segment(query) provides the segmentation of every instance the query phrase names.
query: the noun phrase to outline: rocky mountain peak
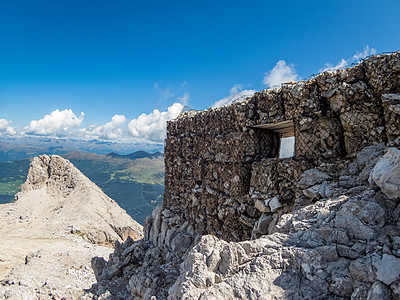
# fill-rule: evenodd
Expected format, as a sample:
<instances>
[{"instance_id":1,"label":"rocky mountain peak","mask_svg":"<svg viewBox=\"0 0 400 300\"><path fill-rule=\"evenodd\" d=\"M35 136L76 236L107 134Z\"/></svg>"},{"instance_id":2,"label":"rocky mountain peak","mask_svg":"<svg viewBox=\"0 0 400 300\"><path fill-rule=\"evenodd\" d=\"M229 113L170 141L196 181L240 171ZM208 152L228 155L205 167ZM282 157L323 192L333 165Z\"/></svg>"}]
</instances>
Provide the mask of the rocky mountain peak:
<instances>
[{"instance_id":1,"label":"rocky mountain peak","mask_svg":"<svg viewBox=\"0 0 400 300\"><path fill-rule=\"evenodd\" d=\"M45 186L52 194L56 194L60 193L64 196L66 196L76 188L85 186L86 188L90 188L98 190L98 187L94 184L71 163L67 160L57 155L40 155L32 160L26 182L21 187L21 193L17 194L18 198L22 194L32 190L37 190Z\"/></svg>"},{"instance_id":2,"label":"rocky mountain peak","mask_svg":"<svg viewBox=\"0 0 400 300\"><path fill-rule=\"evenodd\" d=\"M2 239L0 246L0 298L15 299L69 299L75 299L94 282L95 278L91 265L91 258L95 256L107 257L113 246L128 240L132 242L143 237L143 227L135 221L113 200L106 195L68 160L56 155L42 155L33 159L26 182L22 186L21 192L16 195L14 203L0 205L0 235Z\"/></svg>"},{"instance_id":3,"label":"rocky mountain peak","mask_svg":"<svg viewBox=\"0 0 400 300\"><path fill-rule=\"evenodd\" d=\"M135 221L97 186L92 182L69 161L57 155L42 155L33 159L29 171L26 182L22 185L21 190L15 197L16 205L20 207L30 206L34 208L25 214L33 219L36 213L41 215L46 213L53 218L49 225L55 231L66 230L70 227L80 228L82 235L91 242L107 245L113 245L116 240L123 241L129 236L135 240L142 238L142 226ZM42 223L49 223L45 219Z\"/></svg>"}]
</instances>

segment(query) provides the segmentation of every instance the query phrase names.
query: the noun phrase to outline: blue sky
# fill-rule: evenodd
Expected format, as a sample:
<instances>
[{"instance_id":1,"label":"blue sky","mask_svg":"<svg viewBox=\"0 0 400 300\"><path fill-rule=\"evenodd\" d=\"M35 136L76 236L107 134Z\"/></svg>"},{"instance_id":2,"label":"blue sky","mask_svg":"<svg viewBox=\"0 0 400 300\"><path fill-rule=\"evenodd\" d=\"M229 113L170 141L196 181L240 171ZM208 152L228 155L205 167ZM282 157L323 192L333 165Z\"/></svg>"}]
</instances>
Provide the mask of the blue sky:
<instances>
[{"instance_id":1,"label":"blue sky","mask_svg":"<svg viewBox=\"0 0 400 300\"><path fill-rule=\"evenodd\" d=\"M156 122L174 117L180 108L172 104L179 102L196 109L207 109L220 99L230 100L229 96L244 94L269 87L265 78L282 59L287 71L297 79L304 78L323 70L327 63L334 67L343 60L353 62L355 54L392 51L400 50L400 1L191 1L112 1L90 0L24 1L15 0L0 2L0 134L5 135L21 134L67 136L93 134L106 139L132 138L160 140L159 130L163 129L162 124ZM33 119L39 122L32 125Z\"/></svg>"}]
</instances>

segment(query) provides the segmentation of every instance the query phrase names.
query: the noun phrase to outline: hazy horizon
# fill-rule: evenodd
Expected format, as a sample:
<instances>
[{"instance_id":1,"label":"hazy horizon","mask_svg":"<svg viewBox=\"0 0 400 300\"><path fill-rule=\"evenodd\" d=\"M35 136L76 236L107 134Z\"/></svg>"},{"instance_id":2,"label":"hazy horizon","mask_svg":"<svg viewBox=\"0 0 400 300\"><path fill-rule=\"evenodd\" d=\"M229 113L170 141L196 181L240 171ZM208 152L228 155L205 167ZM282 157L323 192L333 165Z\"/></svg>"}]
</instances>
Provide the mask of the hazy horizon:
<instances>
[{"instance_id":1,"label":"hazy horizon","mask_svg":"<svg viewBox=\"0 0 400 300\"><path fill-rule=\"evenodd\" d=\"M175 118L186 105L198 110L225 105L238 98L251 95L256 91L288 81L303 79L327 69L342 68L372 54L398 50L399 38L396 30L400 24L397 14L400 8L399 1L364 1L362 5L357 1L305 2L228 1L193 3L184 1L140 3L115 0L112 5L107 1L17 1L0 3L0 36L2 43L0 50L0 137L53 137L141 144L163 145L166 121Z\"/></svg>"}]
</instances>

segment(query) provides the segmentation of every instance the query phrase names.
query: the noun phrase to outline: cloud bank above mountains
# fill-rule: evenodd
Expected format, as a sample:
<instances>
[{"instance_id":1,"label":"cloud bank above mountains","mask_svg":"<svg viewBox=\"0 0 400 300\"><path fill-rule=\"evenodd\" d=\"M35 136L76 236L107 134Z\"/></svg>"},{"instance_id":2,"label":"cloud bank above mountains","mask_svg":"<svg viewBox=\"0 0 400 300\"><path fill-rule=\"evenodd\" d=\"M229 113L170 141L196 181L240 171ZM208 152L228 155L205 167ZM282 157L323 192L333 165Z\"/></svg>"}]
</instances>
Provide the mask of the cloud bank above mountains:
<instances>
[{"instance_id":1,"label":"cloud bank above mountains","mask_svg":"<svg viewBox=\"0 0 400 300\"><path fill-rule=\"evenodd\" d=\"M59 110L57 109L40 119L31 121L29 126L22 128L17 128L12 126L12 121L4 119L0 119L0 136L38 136L59 137L76 138L88 140L94 139L118 141L121 142L129 142L162 143L165 138L166 126L166 122L177 117L184 107L181 103L174 103L166 111L162 112L156 109L152 112L148 114L142 114L136 119L129 120L123 115L114 115L110 121L103 125L98 125L94 124L86 126L86 128L79 128L84 118L84 112L80 113L79 118L71 109Z\"/></svg>"},{"instance_id":2,"label":"cloud bank above mountains","mask_svg":"<svg viewBox=\"0 0 400 300\"><path fill-rule=\"evenodd\" d=\"M161 141L165 139L165 132L166 122L169 120L174 119L180 114L184 107L182 103L175 103L169 107L167 111L161 112L156 109L151 113L147 115L143 113L137 118L132 120L128 123L128 127L130 134L136 138L141 139L153 141Z\"/></svg>"},{"instance_id":3,"label":"cloud bank above mountains","mask_svg":"<svg viewBox=\"0 0 400 300\"><path fill-rule=\"evenodd\" d=\"M79 117L74 114L71 109L67 109L60 111L57 109L50 113L50 115L46 115L41 119L36 121L36 120L31 121L29 126L26 131L27 134L40 135L49 135L66 136L69 132L75 128L80 126L82 122L84 117L84 113L82 111Z\"/></svg>"},{"instance_id":4,"label":"cloud bank above mountains","mask_svg":"<svg viewBox=\"0 0 400 300\"><path fill-rule=\"evenodd\" d=\"M16 134L16 131L12 125L12 121L4 119L0 119L0 137L3 136L12 136Z\"/></svg>"},{"instance_id":5,"label":"cloud bank above mountains","mask_svg":"<svg viewBox=\"0 0 400 300\"><path fill-rule=\"evenodd\" d=\"M136 118L128 119L125 115L115 114L110 121L102 125L92 124L82 128L82 123L85 115L84 111L77 115L70 109L61 110L57 109L53 111L39 120L32 120L29 125L22 128L18 127L14 127L11 120L4 119L0 119L0 137L27 136L41 136L71 138L87 140L97 139L117 142L136 143L146 143L162 145L166 136L166 122L177 117L188 103L190 97L188 92L184 91L182 96L176 98L175 103L168 107L166 111L162 111L155 109L150 113L146 114L144 113ZM276 64L270 71L265 73L262 82L263 85L268 88L274 87L286 82L299 80L300 76L296 72L295 68L293 64L287 64L285 60L279 60ZM255 93L255 89L244 88L243 84L235 84L230 90L229 96L223 98L213 103L211 107L215 108L230 104L235 101L251 96ZM338 63L334 64L326 63L324 68L319 72L332 71L343 68L368 56L376 53L376 49L366 46L362 51L358 51L351 57L347 59L341 59ZM159 91L161 96L165 99L175 97L169 88L161 88L159 83L155 83L154 88ZM187 83L183 82L182 88L186 87Z\"/></svg>"}]
</instances>

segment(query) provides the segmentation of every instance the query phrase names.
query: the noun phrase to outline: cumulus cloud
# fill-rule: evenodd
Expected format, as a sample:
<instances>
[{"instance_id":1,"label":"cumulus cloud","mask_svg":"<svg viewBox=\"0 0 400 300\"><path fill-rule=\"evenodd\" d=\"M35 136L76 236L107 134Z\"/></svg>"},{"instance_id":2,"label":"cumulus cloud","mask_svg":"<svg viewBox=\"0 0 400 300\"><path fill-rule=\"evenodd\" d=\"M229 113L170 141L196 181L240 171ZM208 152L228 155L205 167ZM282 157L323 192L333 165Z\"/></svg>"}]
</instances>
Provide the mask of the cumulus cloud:
<instances>
[{"instance_id":1,"label":"cumulus cloud","mask_svg":"<svg viewBox=\"0 0 400 300\"><path fill-rule=\"evenodd\" d=\"M150 114L141 114L138 118L131 120L128 124L128 128L132 136L138 138L150 140L150 141L161 142L165 139L166 125L166 121L176 118L180 113L184 106L180 103L175 103L169 107L167 111L161 112L156 109Z\"/></svg>"},{"instance_id":2,"label":"cumulus cloud","mask_svg":"<svg viewBox=\"0 0 400 300\"><path fill-rule=\"evenodd\" d=\"M77 133L81 138L90 139L94 139L117 140L125 140L127 137L127 130L125 125L127 121L126 117L123 115L117 115L117 114L112 117L111 121L103 125L92 125L94 124L88 126L84 129L80 129Z\"/></svg>"},{"instance_id":3,"label":"cumulus cloud","mask_svg":"<svg viewBox=\"0 0 400 300\"><path fill-rule=\"evenodd\" d=\"M282 60L279 60L273 69L269 72L265 73L265 76L262 83L269 87L279 85L286 82L293 81L297 81L299 78L293 65L292 64L288 65L287 66L286 61Z\"/></svg>"},{"instance_id":4,"label":"cumulus cloud","mask_svg":"<svg viewBox=\"0 0 400 300\"><path fill-rule=\"evenodd\" d=\"M12 136L16 134L16 130L12 126L12 121L4 119L0 119L0 136Z\"/></svg>"},{"instance_id":5,"label":"cumulus cloud","mask_svg":"<svg viewBox=\"0 0 400 300\"><path fill-rule=\"evenodd\" d=\"M57 137L67 137L87 140L91 139L110 140L118 142L162 143L165 138L166 126L166 121L176 118L185 106L181 103L174 103L165 111L160 111L156 109L151 114L141 114L138 118L130 120L124 115L115 114L110 121L103 125L93 124L88 125L84 128L80 127L83 121L84 113L82 112L79 117L73 113L72 109L59 110L57 109L40 119L31 121L29 126L16 130L11 126L12 122L4 119L0 119L0 136L9 136L18 134L23 135L35 135ZM189 100L189 94L185 94L179 99L183 102Z\"/></svg>"},{"instance_id":6,"label":"cumulus cloud","mask_svg":"<svg viewBox=\"0 0 400 300\"><path fill-rule=\"evenodd\" d=\"M374 54L376 54L376 49L372 48L370 48L368 44L366 47L364 47L363 51L358 51L351 57L347 59L343 59L343 58L335 65L328 63L325 64L325 68L319 71L322 72L329 71L333 71L344 68L348 66L353 63L355 63L361 60L362 59Z\"/></svg>"},{"instance_id":7,"label":"cumulus cloud","mask_svg":"<svg viewBox=\"0 0 400 300\"><path fill-rule=\"evenodd\" d=\"M73 113L71 109L67 109L60 111L56 109L48 115L45 115L43 119L31 121L27 131L28 134L43 135L48 135L65 136L69 134L71 130L80 126L83 120L84 114L82 111L79 117L78 117Z\"/></svg>"},{"instance_id":8,"label":"cumulus cloud","mask_svg":"<svg viewBox=\"0 0 400 300\"><path fill-rule=\"evenodd\" d=\"M124 124L125 124L127 120L125 116L123 115L116 115L118 114L114 115L111 121L107 123L103 126L102 125L100 131L101 133L100 138L109 139L115 139L122 138L124 135L124 130L120 127Z\"/></svg>"},{"instance_id":9,"label":"cumulus cloud","mask_svg":"<svg viewBox=\"0 0 400 300\"><path fill-rule=\"evenodd\" d=\"M239 84L235 84L230 90L230 95L215 102L212 106L212 108L215 108L230 104L237 100L245 98L251 96L255 93L255 90L253 89L250 90L246 89L243 90L243 86Z\"/></svg>"}]
</instances>

